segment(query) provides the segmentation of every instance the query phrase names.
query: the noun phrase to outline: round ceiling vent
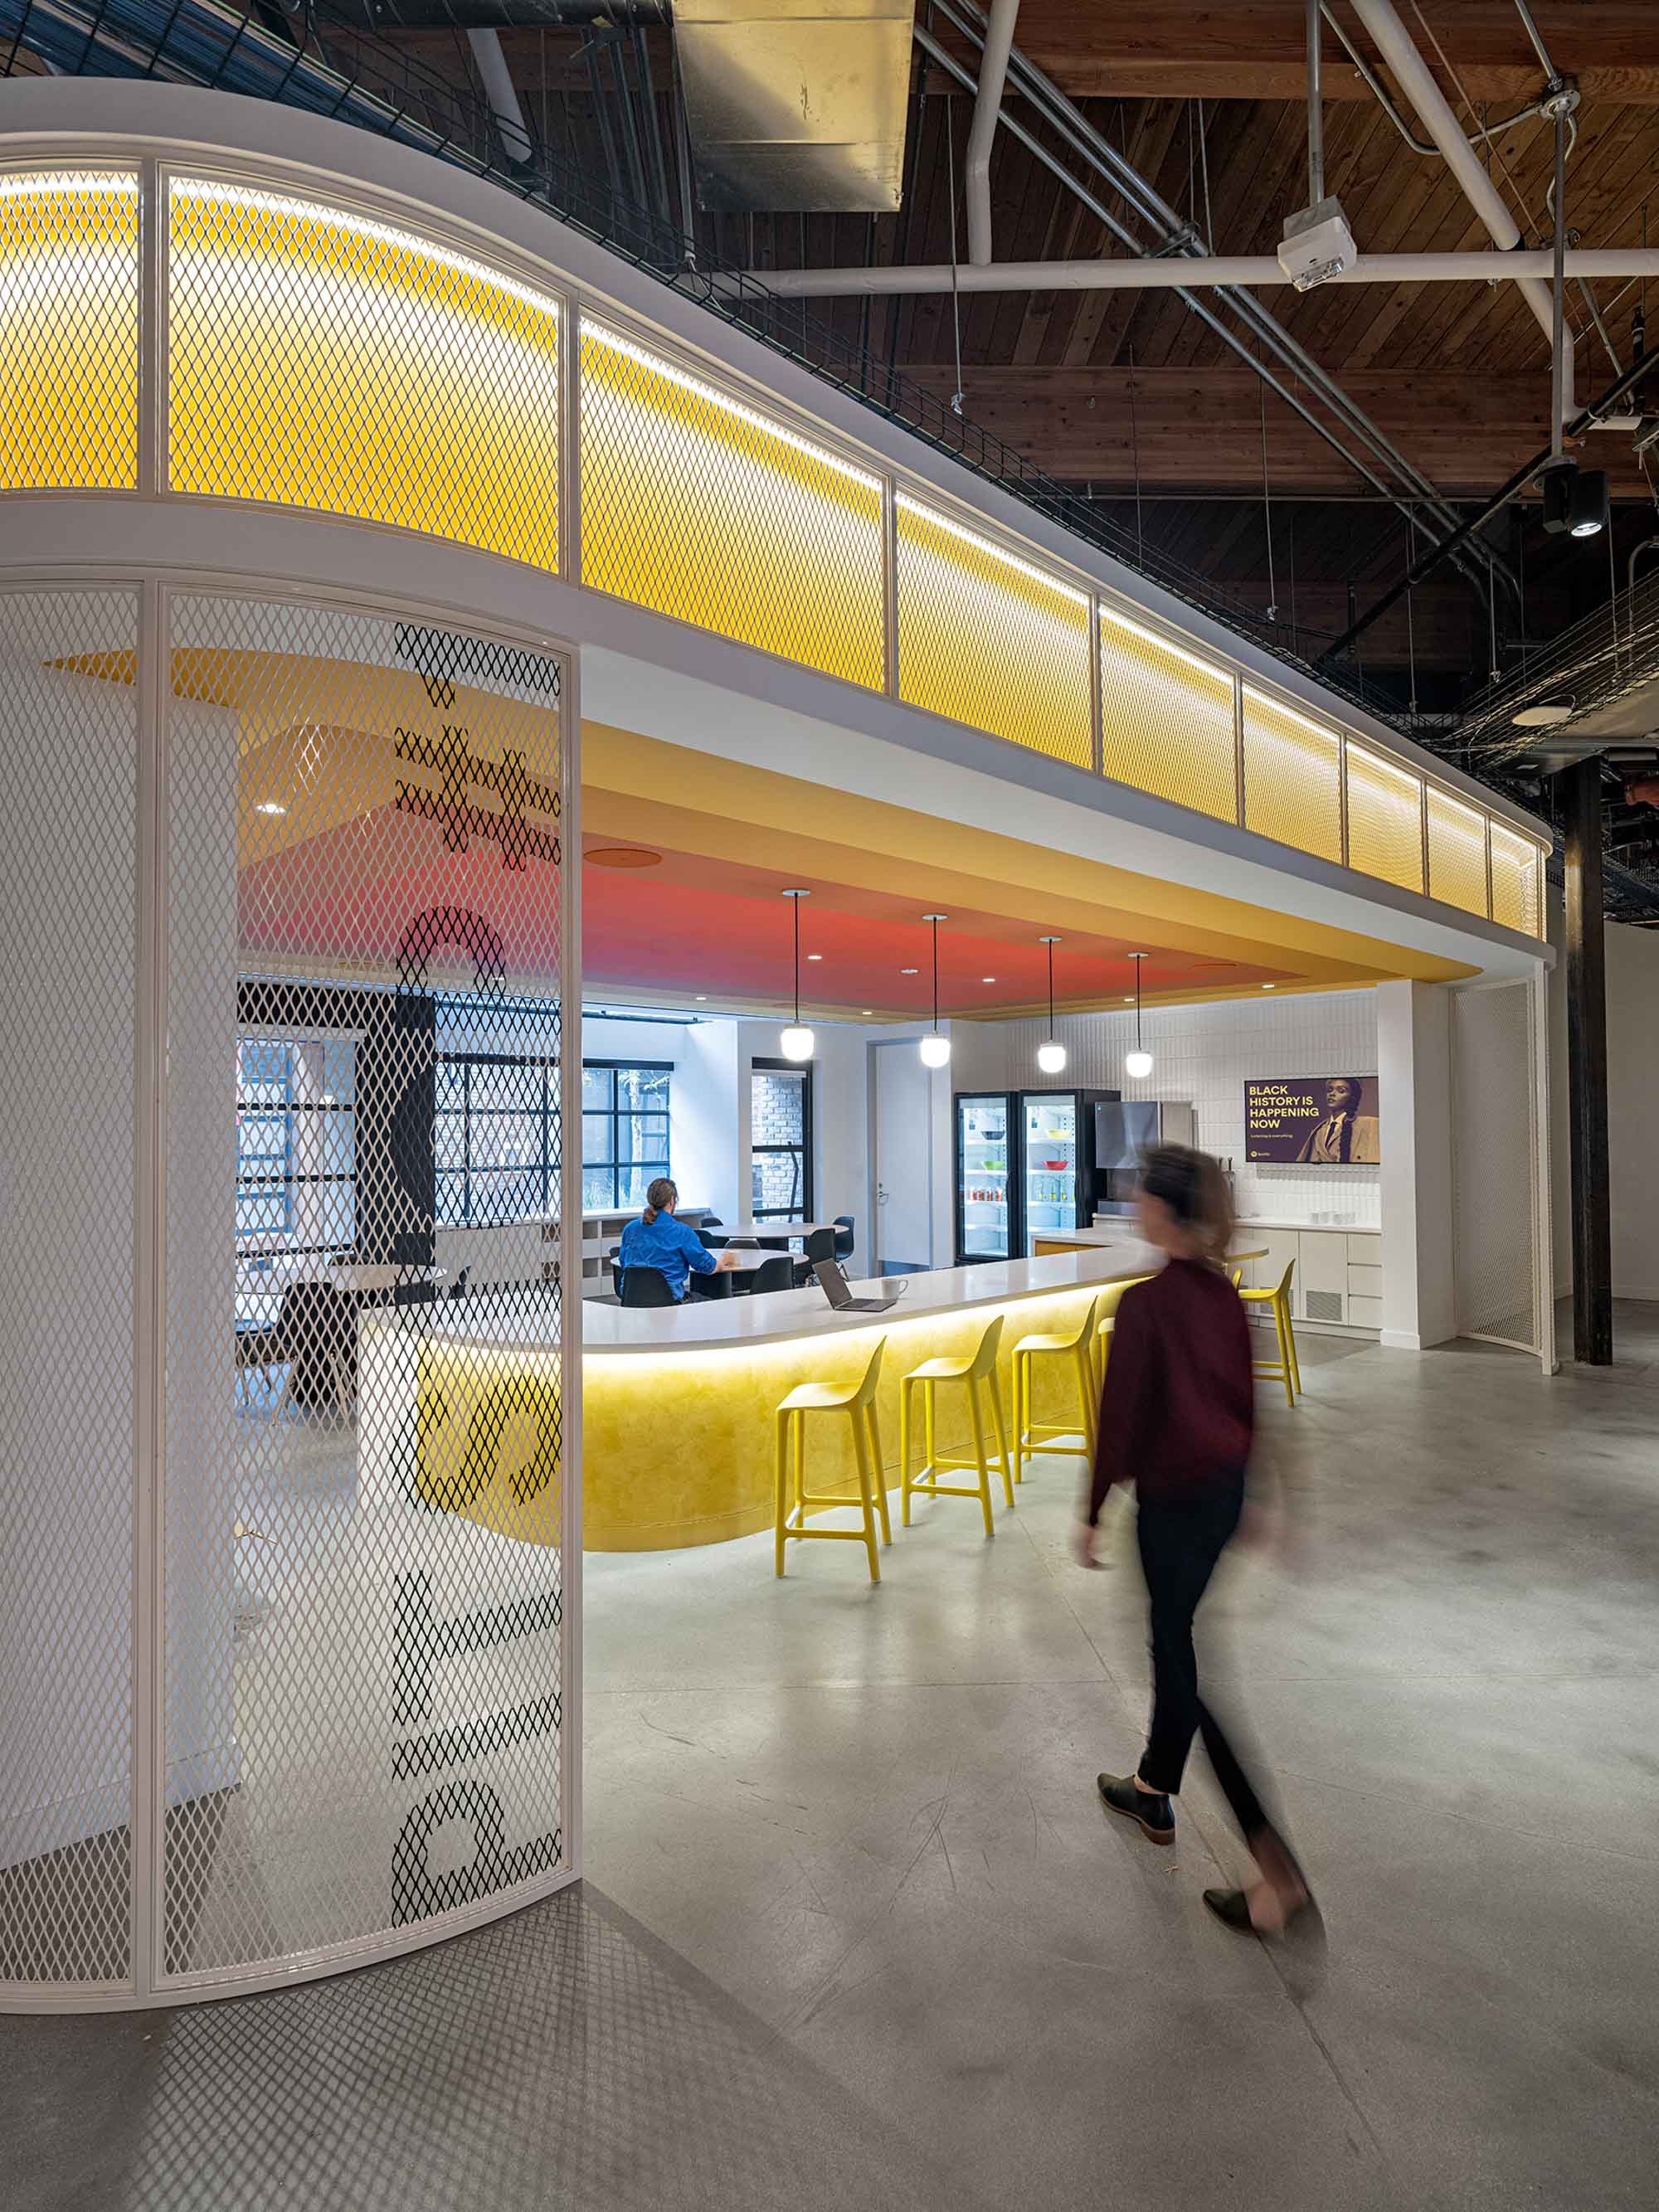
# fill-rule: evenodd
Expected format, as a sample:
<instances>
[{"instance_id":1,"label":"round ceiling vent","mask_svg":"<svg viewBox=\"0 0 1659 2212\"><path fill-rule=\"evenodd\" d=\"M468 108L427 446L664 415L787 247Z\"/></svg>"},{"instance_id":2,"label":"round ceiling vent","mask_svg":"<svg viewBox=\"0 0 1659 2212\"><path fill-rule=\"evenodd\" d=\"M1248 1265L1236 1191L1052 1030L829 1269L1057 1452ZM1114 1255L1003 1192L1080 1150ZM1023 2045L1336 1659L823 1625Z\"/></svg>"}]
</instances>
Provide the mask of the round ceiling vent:
<instances>
[{"instance_id":1,"label":"round ceiling vent","mask_svg":"<svg viewBox=\"0 0 1659 2212\"><path fill-rule=\"evenodd\" d=\"M653 867L661 864L663 855L647 848L631 846L601 846L587 849L583 857L586 864L617 870L640 870Z\"/></svg>"}]
</instances>

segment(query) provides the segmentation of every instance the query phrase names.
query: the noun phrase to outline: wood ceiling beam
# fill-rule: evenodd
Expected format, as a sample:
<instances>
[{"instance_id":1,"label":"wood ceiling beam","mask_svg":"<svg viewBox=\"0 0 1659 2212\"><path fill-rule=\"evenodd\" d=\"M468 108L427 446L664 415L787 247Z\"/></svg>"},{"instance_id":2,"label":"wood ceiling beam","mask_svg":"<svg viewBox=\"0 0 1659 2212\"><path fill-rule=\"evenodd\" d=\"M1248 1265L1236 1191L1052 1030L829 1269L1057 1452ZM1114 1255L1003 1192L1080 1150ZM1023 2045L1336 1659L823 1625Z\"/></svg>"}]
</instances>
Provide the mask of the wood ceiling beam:
<instances>
[{"instance_id":1,"label":"wood ceiling beam","mask_svg":"<svg viewBox=\"0 0 1659 2212\"><path fill-rule=\"evenodd\" d=\"M1054 477L1133 489L1137 438L1143 489L1234 492L1261 489L1261 383L1243 368L1135 368L1135 417L1132 427L1127 367L1069 368L1029 364L1016 368L969 366L964 372L967 414ZM1548 376L1472 377L1456 371L1371 370L1340 375L1345 391L1445 495L1484 495L1548 441ZM1267 421L1269 470L1273 493L1351 496L1365 488L1307 424L1269 395ZM1626 437L1606 434L1586 442L1583 456L1608 471L1616 495L1647 495ZM950 366L906 363L904 374L947 398L955 383Z\"/></svg>"},{"instance_id":2,"label":"wood ceiling beam","mask_svg":"<svg viewBox=\"0 0 1659 2212\"><path fill-rule=\"evenodd\" d=\"M1224 100L1301 100L1305 91L1305 11L1295 0L1226 0L1206 6L1182 0L1139 9L1105 7L1097 0L1026 0L1017 27L1019 48L1071 95ZM1584 97L1659 104L1659 45L1650 0L1535 0L1534 13L1557 69L1577 79ZM1517 104L1537 94L1542 76L1512 0L1437 0L1425 13L1473 100ZM1327 101L1370 100L1372 94L1328 27L1322 81Z\"/></svg>"}]
</instances>

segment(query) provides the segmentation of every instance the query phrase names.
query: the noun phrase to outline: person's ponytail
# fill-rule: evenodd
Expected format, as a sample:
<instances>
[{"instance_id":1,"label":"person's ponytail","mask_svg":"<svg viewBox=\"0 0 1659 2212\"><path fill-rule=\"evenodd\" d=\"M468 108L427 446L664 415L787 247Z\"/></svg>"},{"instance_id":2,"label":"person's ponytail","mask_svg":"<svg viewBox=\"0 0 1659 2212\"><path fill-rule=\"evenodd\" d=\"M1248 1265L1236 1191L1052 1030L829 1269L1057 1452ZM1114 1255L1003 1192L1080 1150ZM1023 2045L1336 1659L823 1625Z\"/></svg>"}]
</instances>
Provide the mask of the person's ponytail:
<instances>
[{"instance_id":1,"label":"person's ponytail","mask_svg":"<svg viewBox=\"0 0 1659 2212\"><path fill-rule=\"evenodd\" d=\"M669 1178L658 1177L649 1185L641 1218L646 1225L651 1225L660 1213L672 1211L678 1201L678 1188Z\"/></svg>"}]
</instances>

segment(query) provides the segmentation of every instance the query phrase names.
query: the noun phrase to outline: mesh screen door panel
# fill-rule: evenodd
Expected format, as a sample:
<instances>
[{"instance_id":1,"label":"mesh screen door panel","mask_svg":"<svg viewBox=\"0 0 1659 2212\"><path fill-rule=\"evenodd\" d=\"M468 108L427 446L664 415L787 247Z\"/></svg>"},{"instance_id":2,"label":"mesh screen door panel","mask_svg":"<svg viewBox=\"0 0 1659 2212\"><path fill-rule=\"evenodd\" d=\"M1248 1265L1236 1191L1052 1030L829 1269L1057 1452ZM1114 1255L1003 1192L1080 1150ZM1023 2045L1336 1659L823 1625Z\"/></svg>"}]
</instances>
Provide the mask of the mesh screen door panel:
<instances>
[{"instance_id":1,"label":"mesh screen door panel","mask_svg":"<svg viewBox=\"0 0 1659 2212\"><path fill-rule=\"evenodd\" d=\"M1452 992L1452 1027L1455 1294L1458 1331L1536 1352L1542 1350L1538 1237L1538 1133L1534 994L1530 984L1520 981Z\"/></svg>"},{"instance_id":2,"label":"mesh screen door panel","mask_svg":"<svg viewBox=\"0 0 1659 2212\"><path fill-rule=\"evenodd\" d=\"M351 1954L423 1923L545 1887L563 1869L564 1409L559 1248L564 801L559 661L476 636L323 605L182 594L169 605L164 1699L158 1977L179 1987ZM484 1205L474 1220L455 1218L455 1070L466 1061L484 1071L490 1112L461 1136Z\"/></svg>"},{"instance_id":3,"label":"mesh screen door panel","mask_svg":"<svg viewBox=\"0 0 1659 2212\"><path fill-rule=\"evenodd\" d=\"M0 732L9 797L0 813L0 933L5 945L5 1048L0 1051L0 1989L118 1989L131 1981L135 1386L135 1009L137 997L136 599L129 592L90 591L0 593Z\"/></svg>"}]
</instances>

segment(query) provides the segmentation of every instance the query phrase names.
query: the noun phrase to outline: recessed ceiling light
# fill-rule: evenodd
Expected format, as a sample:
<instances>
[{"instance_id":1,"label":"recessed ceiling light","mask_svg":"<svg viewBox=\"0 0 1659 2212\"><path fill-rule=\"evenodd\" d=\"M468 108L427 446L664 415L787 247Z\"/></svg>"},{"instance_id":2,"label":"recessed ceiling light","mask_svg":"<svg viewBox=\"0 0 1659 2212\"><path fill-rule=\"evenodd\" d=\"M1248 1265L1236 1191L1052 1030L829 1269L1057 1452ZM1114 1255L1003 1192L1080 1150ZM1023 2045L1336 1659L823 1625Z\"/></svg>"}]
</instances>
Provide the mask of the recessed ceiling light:
<instances>
[{"instance_id":1,"label":"recessed ceiling light","mask_svg":"<svg viewBox=\"0 0 1659 2212\"><path fill-rule=\"evenodd\" d=\"M812 952L805 956L808 961L821 961L823 957L821 953Z\"/></svg>"},{"instance_id":2,"label":"recessed ceiling light","mask_svg":"<svg viewBox=\"0 0 1659 2212\"><path fill-rule=\"evenodd\" d=\"M602 846L588 849L582 857L587 864L616 870L641 870L661 865L661 854L643 848L625 846Z\"/></svg>"},{"instance_id":3,"label":"recessed ceiling light","mask_svg":"<svg viewBox=\"0 0 1659 2212\"><path fill-rule=\"evenodd\" d=\"M871 1016L873 1012L872 1009L866 1008L860 1010L862 1015L866 1016Z\"/></svg>"},{"instance_id":4,"label":"recessed ceiling light","mask_svg":"<svg viewBox=\"0 0 1659 2212\"><path fill-rule=\"evenodd\" d=\"M1134 1002L1133 994L1126 994L1124 1003L1133 1005Z\"/></svg>"},{"instance_id":5,"label":"recessed ceiling light","mask_svg":"<svg viewBox=\"0 0 1659 2212\"><path fill-rule=\"evenodd\" d=\"M901 974L906 975L914 975L919 973L919 969L915 967L906 967L900 970Z\"/></svg>"},{"instance_id":6,"label":"recessed ceiling light","mask_svg":"<svg viewBox=\"0 0 1659 2212\"><path fill-rule=\"evenodd\" d=\"M274 800L258 803L255 811L264 815L271 816L284 816L288 811L285 805Z\"/></svg>"},{"instance_id":7,"label":"recessed ceiling light","mask_svg":"<svg viewBox=\"0 0 1659 2212\"><path fill-rule=\"evenodd\" d=\"M707 994L696 994L696 1002L700 1003L707 1003Z\"/></svg>"},{"instance_id":8,"label":"recessed ceiling light","mask_svg":"<svg viewBox=\"0 0 1659 2212\"><path fill-rule=\"evenodd\" d=\"M997 979L993 975L987 975L981 978L983 984L994 984Z\"/></svg>"},{"instance_id":9,"label":"recessed ceiling light","mask_svg":"<svg viewBox=\"0 0 1659 2212\"><path fill-rule=\"evenodd\" d=\"M1264 990L1272 990L1276 988L1276 984L1273 982L1264 982L1261 988Z\"/></svg>"}]
</instances>

